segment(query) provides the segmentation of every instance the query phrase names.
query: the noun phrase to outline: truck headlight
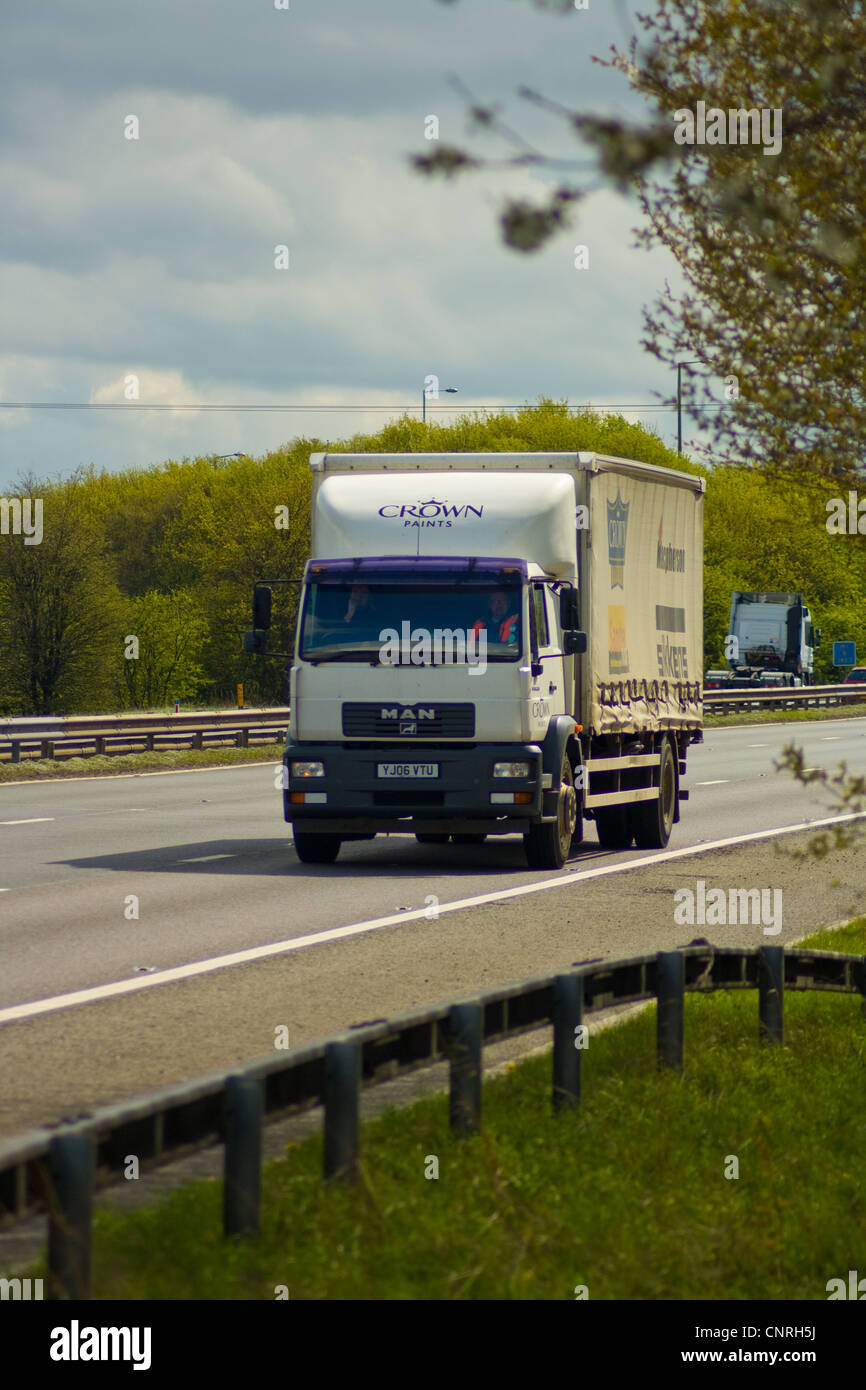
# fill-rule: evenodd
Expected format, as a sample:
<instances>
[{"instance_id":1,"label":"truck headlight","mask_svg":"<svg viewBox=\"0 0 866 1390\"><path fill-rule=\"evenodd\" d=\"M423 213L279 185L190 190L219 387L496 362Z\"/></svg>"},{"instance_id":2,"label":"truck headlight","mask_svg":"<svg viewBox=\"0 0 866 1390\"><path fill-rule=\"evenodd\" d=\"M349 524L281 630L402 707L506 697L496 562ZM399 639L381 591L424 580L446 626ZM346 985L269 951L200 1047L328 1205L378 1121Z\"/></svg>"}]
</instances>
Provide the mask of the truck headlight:
<instances>
[{"instance_id":1,"label":"truck headlight","mask_svg":"<svg viewBox=\"0 0 866 1390\"><path fill-rule=\"evenodd\" d=\"M324 762L320 761L294 761L290 763L291 775L296 778L323 777L325 774Z\"/></svg>"},{"instance_id":2,"label":"truck headlight","mask_svg":"<svg viewBox=\"0 0 866 1390\"><path fill-rule=\"evenodd\" d=\"M504 761L493 763L493 778L526 778L530 776L530 765L528 761L519 761L509 762Z\"/></svg>"}]
</instances>

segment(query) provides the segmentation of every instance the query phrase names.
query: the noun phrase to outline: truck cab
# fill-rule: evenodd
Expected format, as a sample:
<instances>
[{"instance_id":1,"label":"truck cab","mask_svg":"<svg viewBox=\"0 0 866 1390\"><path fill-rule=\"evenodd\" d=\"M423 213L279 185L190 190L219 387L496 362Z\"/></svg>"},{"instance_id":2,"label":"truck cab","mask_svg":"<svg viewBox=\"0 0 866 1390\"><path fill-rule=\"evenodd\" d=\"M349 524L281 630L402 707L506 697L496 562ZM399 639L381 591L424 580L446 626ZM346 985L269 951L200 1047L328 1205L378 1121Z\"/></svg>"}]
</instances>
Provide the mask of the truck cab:
<instances>
[{"instance_id":1,"label":"truck cab","mask_svg":"<svg viewBox=\"0 0 866 1390\"><path fill-rule=\"evenodd\" d=\"M411 831L421 838L528 832L532 820L557 810L551 775L544 786L545 742L564 719L562 734L573 732L575 721L568 716L576 652L586 644L577 627L576 592L531 562L511 557L380 557L310 560L305 575L290 689L291 725L286 754L285 818L292 823L299 856L333 853L335 841L385 831ZM326 827L333 839L320 838Z\"/></svg>"},{"instance_id":2,"label":"truck cab","mask_svg":"<svg viewBox=\"0 0 866 1390\"><path fill-rule=\"evenodd\" d=\"M797 686L812 684L814 675L814 654L820 642L820 632L814 631L811 614L801 593L785 592L734 591L732 598L728 642L732 652L728 662L732 673L727 685L748 685L756 687Z\"/></svg>"}]
</instances>

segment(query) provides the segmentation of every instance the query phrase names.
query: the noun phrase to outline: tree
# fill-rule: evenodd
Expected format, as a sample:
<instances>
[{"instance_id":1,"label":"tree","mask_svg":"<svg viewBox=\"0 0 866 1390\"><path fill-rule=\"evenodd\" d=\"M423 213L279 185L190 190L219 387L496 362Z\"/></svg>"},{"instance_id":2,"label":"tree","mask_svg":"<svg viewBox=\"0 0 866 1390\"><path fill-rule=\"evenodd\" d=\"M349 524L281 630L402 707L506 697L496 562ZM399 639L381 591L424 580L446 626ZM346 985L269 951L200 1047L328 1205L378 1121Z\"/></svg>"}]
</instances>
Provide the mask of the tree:
<instances>
[{"instance_id":1,"label":"tree","mask_svg":"<svg viewBox=\"0 0 866 1390\"><path fill-rule=\"evenodd\" d=\"M36 715L87 709L97 710L111 704L116 692L112 676L113 656L120 648L122 601L103 553L101 532L86 504L86 485L79 473L63 485L46 487L30 476L19 480L18 493L39 502L44 509L40 542L29 545L23 534L0 537L0 667L3 671L2 699L9 709Z\"/></svg>"},{"instance_id":2,"label":"tree","mask_svg":"<svg viewBox=\"0 0 866 1390\"><path fill-rule=\"evenodd\" d=\"M130 702L135 707L160 707L174 699L186 699L195 695L202 680L201 652L207 633L207 624L195 595L184 590L166 594L151 591L129 602L129 630L124 639L124 678Z\"/></svg>"},{"instance_id":3,"label":"tree","mask_svg":"<svg viewBox=\"0 0 866 1390\"><path fill-rule=\"evenodd\" d=\"M551 110L587 141L603 174L621 190L636 189L646 221L637 234L641 245L664 245L678 259L687 287L680 299L667 290L645 314L646 348L662 361L700 359L690 394L698 424L712 432L716 454L786 476L810 474L851 485L866 464L866 201L862 191L866 152L866 22L862 0L656 0L656 13L641 18L645 42L614 53L607 65L622 72L647 102L650 117L642 126L601 119L560 106L525 88L524 97ZM503 239L517 251L533 251L567 224L571 207L587 193L574 179L560 179L545 201L510 200L501 216ZM520 146L505 164L551 170L563 164L519 142L491 107L473 106L476 125L506 134ZM414 160L422 172L445 175L498 163L452 147ZM732 137L732 121L704 123L707 143L684 143L690 114L697 141L699 101L706 112L735 115L736 143L710 143ZM725 408L714 411L713 380L725 380Z\"/></svg>"},{"instance_id":4,"label":"tree","mask_svg":"<svg viewBox=\"0 0 866 1390\"><path fill-rule=\"evenodd\" d=\"M327 447L319 440L299 440L258 460L246 456L219 470L202 473L203 486L190 489L183 504L166 527L154 556L157 567L176 582L196 586L208 624L208 638L203 660L216 696L241 681L262 702L284 704L287 694L285 663L265 662L243 653L240 634L249 626L253 584L258 580L300 580L309 553L311 479L308 454ZM269 646L274 650L291 650L299 592L297 585L279 585Z\"/></svg>"}]
</instances>

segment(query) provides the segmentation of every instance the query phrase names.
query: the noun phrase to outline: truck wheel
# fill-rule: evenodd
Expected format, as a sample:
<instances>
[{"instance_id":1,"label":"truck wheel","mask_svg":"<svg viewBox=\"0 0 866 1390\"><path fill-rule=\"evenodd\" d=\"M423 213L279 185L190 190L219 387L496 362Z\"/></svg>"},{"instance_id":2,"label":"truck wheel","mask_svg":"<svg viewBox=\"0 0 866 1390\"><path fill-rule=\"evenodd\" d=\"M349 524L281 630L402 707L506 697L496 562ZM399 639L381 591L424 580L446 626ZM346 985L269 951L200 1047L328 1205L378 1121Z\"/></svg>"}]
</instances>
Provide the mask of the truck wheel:
<instances>
[{"instance_id":1,"label":"truck wheel","mask_svg":"<svg viewBox=\"0 0 866 1390\"><path fill-rule=\"evenodd\" d=\"M451 836L453 843L460 845L479 845L485 842L486 834L480 833L456 833Z\"/></svg>"},{"instance_id":2,"label":"truck wheel","mask_svg":"<svg viewBox=\"0 0 866 1390\"><path fill-rule=\"evenodd\" d=\"M339 853L342 841L338 836L330 834L294 830L293 837L295 849L301 862L315 864L329 864L335 862Z\"/></svg>"},{"instance_id":3,"label":"truck wheel","mask_svg":"<svg viewBox=\"0 0 866 1390\"><path fill-rule=\"evenodd\" d=\"M416 841L420 844L443 844L447 843L449 839L449 835L445 833L428 833L416 833Z\"/></svg>"},{"instance_id":4,"label":"truck wheel","mask_svg":"<svg viewBox=\"0 0 866 1390\"><path fill-rule=\"evenodd\" d=\"M664 738L660 748L660 756L658 797L654 800L634 804L631 809L630 818L636 845L640 848L664 848L668 843L673 825L677 802L677 786L676 765L670 739Z\"/></svg>"},{"instance_id":5,"label":"truck wheel","mask_svg":"<svg viewBox=\"0 0 866 1390\"><path fill-rule=\"evenodd\" d=\"M625 849L631 846L634 834L626 806L613 806L595 810L595 822L599 844L605 849Z\"/></svg>"},{"instance_id":6,"label":"truck wheel","mask_svg":"<svg viewBox=\"0 0 866 1390\"><path fill-rule=\"evenodd\" d=\"M577 824L577 800L571 763L565 752L560 775L560 787L557 805L557 817L555 821L532 825L524 836L524 844L528 866L532 869L561 868L566 862L570 852Z\"/></svg>"}]
</instances>

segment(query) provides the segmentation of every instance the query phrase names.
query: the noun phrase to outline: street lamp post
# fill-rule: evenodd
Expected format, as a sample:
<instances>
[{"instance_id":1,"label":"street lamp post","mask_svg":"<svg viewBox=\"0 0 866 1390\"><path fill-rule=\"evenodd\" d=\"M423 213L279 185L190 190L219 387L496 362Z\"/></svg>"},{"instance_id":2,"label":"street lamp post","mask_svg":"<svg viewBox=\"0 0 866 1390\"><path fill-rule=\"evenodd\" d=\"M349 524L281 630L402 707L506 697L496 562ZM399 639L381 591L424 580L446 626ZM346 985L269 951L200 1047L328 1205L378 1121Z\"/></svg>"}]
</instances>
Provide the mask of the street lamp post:
<instances>
[{"instance_id":1,"label":"street lamp post","mask_svg":"<svg viewBox=\"0 0 866 1390\"><path fill-rule=\"evenodd\" d=\"M422 388L422 423L426 423L426 408L427 390L426 386ZM451 387L443 388L446 393L458 393L458 388Z\"/></svg>"},{"instance_id":2,"label":"street lamp post","mask_svg":"<svg viewBox=\"0 0 866 1390\"><path fill-rule=\"evenodd\" d=\"M702 359L694 359L689 361L677 362L677 450L678 454L682 454L682 412L681 389L681 370L683 366L693 365L697 365L701 364Z\"/></svg>"}]
</instances>

